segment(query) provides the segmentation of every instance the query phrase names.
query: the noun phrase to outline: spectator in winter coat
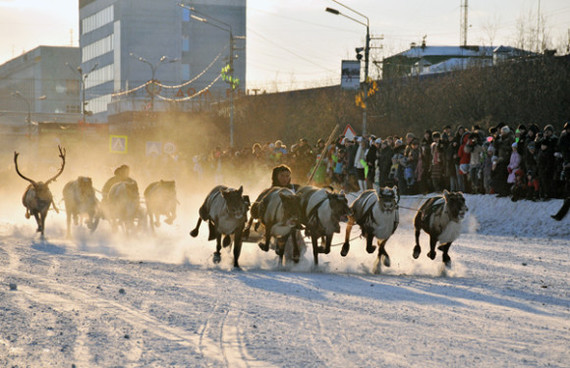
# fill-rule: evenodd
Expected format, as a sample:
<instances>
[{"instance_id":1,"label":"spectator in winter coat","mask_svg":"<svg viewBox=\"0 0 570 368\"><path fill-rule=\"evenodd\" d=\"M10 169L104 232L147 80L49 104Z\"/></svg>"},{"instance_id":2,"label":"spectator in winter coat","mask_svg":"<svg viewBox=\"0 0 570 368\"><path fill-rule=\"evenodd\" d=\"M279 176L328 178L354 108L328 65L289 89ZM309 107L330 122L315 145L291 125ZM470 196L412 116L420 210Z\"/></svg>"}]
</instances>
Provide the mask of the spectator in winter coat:
<instances>
[{"instance_id":1,"label":"spectator in winter coat","mask_svg":"<svg viewBox=\"0 0 570 368\"><path fill-rule=\"evenodd\" d=\"M536 148L536 142L530 141L527 145L527 149L523 157L524 167L526 168L527 190L527 199L531 200L535 200L539 198L539 189L538 168Z\"/></svg>"},{"instance_id":2,"label":"spectator in winter coat","mask_svg":"<svg viewBox=\"0 0 570 368\"><path fill-rule=\"evenodd\" d=\"M497 159L494 165L492 177L492 186L497 194L500 196L508 196L510 193L510 187L507 182L508 174L507 168L512 150L511 146L514 141L514 136L508 126L502 126L500 129L500 136L495 140L495 144Z\"/></svg>"},{"instance_id":3,"label":"spectator in winter coat","mask_svg":"<svg viewBox=\"0 0 570 368\"><path fill-rule=\"evenodd\" d=\"M462 143L458 150L459 164L459 174L461 177L460 182L463 182L463 188L460 189L465 192L470 192L470 187L468 179L468 175L470 171L470 167L469 167L471 159L472 142L470 140L470 133L465 133L462 138Z\"/></svg>"},{"instance_id":4,"label":"spectator in winter coat","mask_svg":"<svg viewBox=\"0 0 570 368\"><path fill-rule=\"evenodd\" d=\"M389 178L390 170L392 163L393 150L388 144L387 140L383 140L381 144L380 149L377 153L377 158L379 185L380 187L384 187L389 185Z\"/></svg>"},{"instance_id":5,"label":"spectator in winter coat","mask_svg":"<svg viewBox=\"0 0 570 368\"><path fill-rule=\"evenodd\" d=\"M539 172L538 170L540 195L541 199L553 198L555 190L554 186L555 180L554 176L555 168L555 158L554 154L556 149L557 141L558 141L553 132L554 130L552 125L548 125L544 127L543 138L539 141L540 147L538 155L538 164Z\"/></svg>"},{"instance_id":6,"label":"spectator in winter coat","mask_svg":"<svg viewBox=\"0 0 570 368\"><path fill-rule=\"evenodd\" d=\"M367 141L361 137L358 137L357 142L358 147L355 155L354 162L354 166L356 169L356 175L360 191L363 191L367 189L366 180L366 174L368 170L365 158L366 158L366 153L368 148L367 145Z\"/></svg>"},{"instance_id":7,"label":"spectator in winter coat","mask_svg":"<svg viewBox=\"0 0 570 368\"><path fill-rule=\"evenodd\" d=\"M377 150L379 147L382 139L375 139L370 141L369 147L366 153L365 160L367 164L368 170L366 177L367 188L372 188L375 181L376 171L376 166Z\"/></svg>"},{"instance_id":8,"label":"spectator in winter coat","mask_svg":"<svg viewBox=\"0 0 570 368\"><path fill-rule=\"evenodd\" d=\"M566 122L561 132L560 137L558 141L558 145L557 152L559 152L563 162L562 167L562 176L565 182L564 185L564 197L570 197L570 122Z\"/></svg>"},{"instance_id":9,"label":"spectator in winter coat","mask_svg":"<svg viewBox=\"0 0 570 368\"><path fill-rule=\"evenodd\" d=\"M482 165L484 148L481 144L481 139L479 134L472 134L470 141L471 149L470 164L469 162L470 171L469 178L471 185L472 193L478 193L483 191L481 179L482 179L481 167Z\"/></svg>"},{"instance_id":10,"label":"spectator in winter coat","mask_svg":"<svg viewBox=\"0 0 570 368\"><path fill-rule=\"evenodd\" d=\"M515 174L520 168L522 162L521 155L518 153L517 148L518 145L517 142L513 142L511 146L512 146L512 151L507 169L507 170L509 174L507 179L507 183L512 184L516 183L515 182Z\"/></svg>"},{"instance_id":11,"label":"spectator in winter coat","mask_svg":"<svg viewBox=\"0 0 570 368\"><path fill-rule=\"evenodd\" d=\"M443 168L444 158L444 147L440 141L441 137L440 133L436 131L432 133L433 141L430 150L431 155L432 159L431 166L431 172L432 186L434 190L438 192L443 190L443 185L442 181L444 166Z\"/></svg>"}]
</instances>

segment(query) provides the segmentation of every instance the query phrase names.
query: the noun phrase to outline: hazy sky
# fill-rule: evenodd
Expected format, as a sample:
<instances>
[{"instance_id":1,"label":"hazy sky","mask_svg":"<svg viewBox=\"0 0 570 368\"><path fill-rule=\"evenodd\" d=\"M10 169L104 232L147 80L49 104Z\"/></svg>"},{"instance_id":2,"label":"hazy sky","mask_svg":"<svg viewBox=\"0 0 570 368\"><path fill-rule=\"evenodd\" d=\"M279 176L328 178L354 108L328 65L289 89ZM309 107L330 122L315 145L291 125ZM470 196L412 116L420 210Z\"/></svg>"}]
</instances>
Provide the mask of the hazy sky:
<instances>
[{"instance_id":1,"label":"hazy sky","mask_svg":"<svg viewBox=\"0 0 570 368\"><path fill-rule=\"evenodd\" d=\"M365 27L346 18L325 12L326 7L335 8L360 20L364 19L330 0L247 0L247 88L259 88L269 90L283 90L339 83L341 59L354 59L354 48L364 45ZM378 60L408 48L411 42L421 43L424 34L428 45L458 45L460 37L460 0L347 0L342 3L367 16L370 23L370 31L373 37L384 36L383 40L373 40L371 46L375 47L383 45L383 49L372 49L372 59ZM523 24L526 29L537 28L537 11L540 3L541 23L545 25L552 47L567 47L570 24L570 1L564 0L470 0L469 5L469 19L468 44L514 45L519 37L518 25ZM0 0L0 64L40 45L78 45L78 0ZM378 71L371 62L370 71L374 77Z\"/></svg>"}]
</instances>

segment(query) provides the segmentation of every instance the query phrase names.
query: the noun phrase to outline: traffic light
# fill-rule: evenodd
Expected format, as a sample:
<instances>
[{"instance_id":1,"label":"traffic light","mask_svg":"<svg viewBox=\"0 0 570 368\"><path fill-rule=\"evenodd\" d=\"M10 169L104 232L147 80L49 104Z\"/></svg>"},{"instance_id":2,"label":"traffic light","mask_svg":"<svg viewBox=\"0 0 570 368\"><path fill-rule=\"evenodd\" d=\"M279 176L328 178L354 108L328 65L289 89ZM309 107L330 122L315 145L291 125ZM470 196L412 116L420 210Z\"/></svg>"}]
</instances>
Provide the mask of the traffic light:
<instances>
[{"instance_id":1,"label":"traffic light","mask_svg":"<svg viewBox=\"0 0 570 368\"><path fill-rule=\"evenodd\" d=\"M359 48L355 48L356 53L356 57L359 62L362 58L364 56L360 53L362 53L364 49L363 47L357 47Z\"/></svg>"}]
</instances>

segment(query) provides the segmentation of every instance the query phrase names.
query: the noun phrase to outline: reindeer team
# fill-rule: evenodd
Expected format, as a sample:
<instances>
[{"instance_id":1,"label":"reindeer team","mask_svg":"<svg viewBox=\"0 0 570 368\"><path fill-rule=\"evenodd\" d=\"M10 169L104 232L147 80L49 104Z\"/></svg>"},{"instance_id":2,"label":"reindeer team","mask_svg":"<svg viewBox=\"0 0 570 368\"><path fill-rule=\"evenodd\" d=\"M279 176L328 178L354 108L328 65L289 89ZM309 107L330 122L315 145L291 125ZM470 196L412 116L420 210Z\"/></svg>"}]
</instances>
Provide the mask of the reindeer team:
<instances>
[{"instance_id":1,"label":"reindeer team","mask_svg":"<svg viewBox=\"0 0 570 368\"><path fill-rule=\"evenodd\" d=\"M372 269L373 273L380 273L381 264L390 268L390 258L385 248L387 242L399 225L399 195L397 187L363 191L350 206L344 192L336 192L331 188L301 187L296 190L283 187L272 187L264 190L252 205L248 196L243 194L243 187L236 189L220 185L211 190L200 209L197 225L189 234L193 237L197 237L201 221L207 222L209 229L208 240L216 240L216 250L213 256L214 264L221 261L221 248L233 245L234 267L239 268L239 259L243 241L249 238L253 221L257 220L254 229L262 228L264 233L258 247L266 253L272 246L279 257L279 265L286 261L286 248L290 246L290 260L296 263L301 259L302 228L311 240L314 266L318 265L319 254L330 254L333 233L340 233L340 222L347 222L345 238L340 254L344 257L349 253L351 228L358 223L362 235L366 240L366 252L373 253L376 249L372 239L377 238L378 253ZM97 200L91 178L82 176L67 183L62 190L67 216L67 236L71 237L71 222L77 225L83 222L93 233L101 218L108 220L114 228L122 227L127 234L138 228L146 227L147 218L152 232L160 225L160 215L166 216L166 223L171 225L176 218L177 197L174 181L161 180L150 184L144 191L146 210L142 207L137 182L128 177L128 167L124 165L115 170L115 176L104 185L102 201ZM451 259L448 253L451 245L460 235L461 225L467 211L463 193L444 191L442 195L427 199L417 211L414 221L416 243L413 249L413 258L417 259L422 251L419 242L420 231L424 230L430 237L430 251L426 254L432 261L436 258L435 247L439 241L443 262L447 267L451 267ZM18 168L18 153L14 152L15 173L30 183L25 192L22 201L26 211L26 218L35 217L38 226L37 231L44 237L45 223L48 211L51 206L59 213L48 185L57 179L64 171L66 150L58 146L62 164L57 173L45 182L37 182L23 175Z\"/></svg>"}]
</instances>

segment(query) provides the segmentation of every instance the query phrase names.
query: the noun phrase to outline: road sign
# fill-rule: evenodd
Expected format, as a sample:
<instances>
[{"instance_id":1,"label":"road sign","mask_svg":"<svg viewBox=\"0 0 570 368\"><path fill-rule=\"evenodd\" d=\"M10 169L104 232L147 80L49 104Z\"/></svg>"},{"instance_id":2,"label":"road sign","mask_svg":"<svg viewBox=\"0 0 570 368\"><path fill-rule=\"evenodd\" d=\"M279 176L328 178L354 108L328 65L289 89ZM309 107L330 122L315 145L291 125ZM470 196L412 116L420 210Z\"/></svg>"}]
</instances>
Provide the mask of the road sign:
<instances>
[{"instance_id":1,"label":"road sign","mask_svg":"<svg viewBox=\"0 0 570 368\"><path fill-rule=\"evenodd\" d=\"M175 153L176 151L176 146L174 143L170 142L166 142L165 144L164 142L163 149L164 153L167 154L171 155Z\"/></svg>"},{"instance_id":2,"label":"road sign","mask_svg":"<svg viewBox=\"0 0 570 368\"><path fill-rule=\"evenodd\" d=\"M109 148L111 153L118 153L123 154L127 153L128 145L128 137L126 136L110 135Z\"/></svg>"},{"instance_id":3,"label":"road sign","mask_svg":"<svg viewBox=\"0 0 570 368\"><path fill-rule=\"evenodd\" d=\"M146 156L160 156L162 152L162 143L159 141L147 141L146 144L146 151L145 149Z\"/></svg>"},{"instance_id":4,"label":"road sign","mask_svg":"<svg viewBox=\"0 0 570 368\"><path fill-rule=\"evenodd\" d=\"M348 139L353 140L356 136L357 135L355 131L351 126L350 123L349 125L348 123L343 132L343 136L347 138Z\"/></svg>"}]
</instances>

